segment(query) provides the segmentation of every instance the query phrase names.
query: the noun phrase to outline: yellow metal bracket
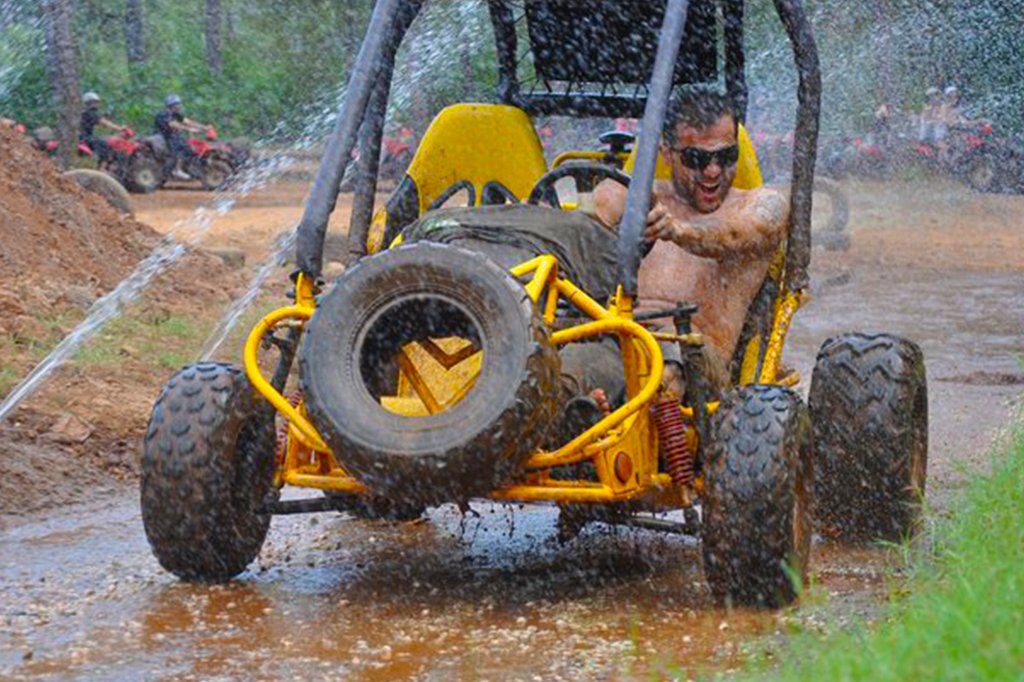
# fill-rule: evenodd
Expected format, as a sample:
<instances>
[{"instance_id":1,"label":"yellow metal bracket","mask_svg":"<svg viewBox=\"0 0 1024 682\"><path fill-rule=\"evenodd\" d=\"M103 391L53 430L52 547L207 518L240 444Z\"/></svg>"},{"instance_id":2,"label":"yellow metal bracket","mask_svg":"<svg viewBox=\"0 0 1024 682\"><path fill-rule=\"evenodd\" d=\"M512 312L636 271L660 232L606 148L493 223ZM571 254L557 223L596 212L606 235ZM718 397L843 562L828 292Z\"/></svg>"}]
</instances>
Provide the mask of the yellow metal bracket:
<instances>
[{"instance_id":1,"label":"yellow metal bracket","mask_svg":"<svg viewBox=\"0 0 1024 682\"><path fill-rule=\"evenodd\" d=\"M286 417L292 425L302 436L312 449L322 452L330 452L329 448L311 422L262 376L258 363L258 351L265 336L285 321L297 321L304 325L315 313L315 300L313 284L304 274L300 274L296 283L296 305L282 308L267 314L251 331L244 348L243 361L245 372L254 390L266 398L275 409Z\"/></svg>"}]
</instances>

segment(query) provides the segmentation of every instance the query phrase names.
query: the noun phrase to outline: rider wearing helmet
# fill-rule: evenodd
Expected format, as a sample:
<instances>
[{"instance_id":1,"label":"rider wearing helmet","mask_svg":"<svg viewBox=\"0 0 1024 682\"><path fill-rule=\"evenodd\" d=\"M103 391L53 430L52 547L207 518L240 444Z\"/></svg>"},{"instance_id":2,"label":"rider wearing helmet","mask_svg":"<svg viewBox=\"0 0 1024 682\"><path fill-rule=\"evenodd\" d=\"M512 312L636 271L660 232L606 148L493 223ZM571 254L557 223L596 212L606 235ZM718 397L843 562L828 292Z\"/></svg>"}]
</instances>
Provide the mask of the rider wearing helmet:
<instances>
[{"instance_id":1,"label":"rider wearing helmet","mask_svg":"<svg viewBox=\"0 0 1024 682\"><path fill-rule=\"evenodd\" d=\"M97 160L101 165L111 160L113 155L109 145L102 139L95 135L95 127L100 126L119 132L127 131L127 126L123 126L114 122L100 113L101 97L96 93L91 91L84 94L82 100L85 107L80 118L79 141L89 147L96 156Z\"/></svg>"},{"instance_id":2,"label":"rider wearing helmet","mask_svg":"<svg viewBox=\"0 0 1024 682\"><path fill-rule=\"evenodd\" d=\"M166 97L164 102L165 106L155 117L155 127L158 133L163 137L175 159L175 167L171 174L176 178L183 180L189 179L189 175L183 170L183 162L194 154L186 143L181 133L186 132L197 134L203 134L210 128L184 116L181 112L182 99L174 93Z\"/></svg>"}]
</instances>

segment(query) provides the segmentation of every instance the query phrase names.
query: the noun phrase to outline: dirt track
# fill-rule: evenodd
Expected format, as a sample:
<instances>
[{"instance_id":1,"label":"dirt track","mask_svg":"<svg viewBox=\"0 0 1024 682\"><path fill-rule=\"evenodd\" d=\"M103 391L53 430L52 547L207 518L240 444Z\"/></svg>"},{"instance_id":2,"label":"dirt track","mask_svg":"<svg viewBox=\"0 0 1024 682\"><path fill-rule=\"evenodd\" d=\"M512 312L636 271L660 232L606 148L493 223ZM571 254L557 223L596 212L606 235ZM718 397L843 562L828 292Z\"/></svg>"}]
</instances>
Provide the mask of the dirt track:
<instances>
[{"instance_id":1,"label":"dirt track","mask_svg":"<svg viewBox=\"0 0 1024 682\"><path fill-rule=\"evenodd\" d=\"M428 522L402 525L356 521L339 514L275 519L268 543L252 571L226 588L182 585L156 567L143 537L134 485L112 483L102 499L24 517L3 517L6 528L0 543L0 678L35 679L407 679L612 679L656 675L669 661L689 673L738 665L747 651L775 651L792 627L836 627L855 614L873 615L885 593L886 555L880 549L850 550L819 543L814 552L815 589L797 612L768 613L726 612L712 607L701 574L699 548L685 540L593 526L568 546L556 543L552 509L475 504L476 515L464 517L450 507L432 511ZM1024 343L1024 198L975 196L954 185L931 184L926 187L852 185L853 248L845 255L815 253L812 303L797 316L786 360L809 378L815 349L826 336L845 330L892 330L918 340L925 350L932 405L928 499L936 514L945 513L968 478L986 469L988 447L1022 391ZM263 256L270 238L294 222L305 186L286 185L242 205L213 230L211 243L245 249L251 260ZM139 218L163 230L199 199L194 192L164 192L138 203Z\"/></svg>"}]
</instances>

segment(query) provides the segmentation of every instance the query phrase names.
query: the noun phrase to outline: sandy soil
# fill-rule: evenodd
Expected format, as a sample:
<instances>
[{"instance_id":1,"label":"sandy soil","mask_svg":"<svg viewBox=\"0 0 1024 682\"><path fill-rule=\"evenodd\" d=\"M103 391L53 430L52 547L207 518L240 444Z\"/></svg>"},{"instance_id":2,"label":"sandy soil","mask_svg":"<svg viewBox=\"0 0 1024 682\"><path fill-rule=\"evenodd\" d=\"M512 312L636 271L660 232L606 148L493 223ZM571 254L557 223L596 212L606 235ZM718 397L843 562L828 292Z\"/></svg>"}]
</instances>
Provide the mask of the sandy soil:
<instances>
[{"instance_id":1,"label":"sandy soil","mask_svg":"<svg viewBox=\"0 0 1024 682\"><path fill-rule=\"evenodd\" d=\"M551 508L476 504L478 515L465 517L447 506L430 512L427 522L397 525L356 521L343 514L277 518L259 562L239 580L223 588L180 584L157 567L144 540L133 482L138 440L152 399L170 370L126 353L122 366L72 364L0 429L4 456L64 453L34 496L50 511L1 516L0 583L7 598L0 608L0 675L21 679L312 679L619 679L729 669L750 656L773 656L792 630L841 628L856 616L874 617L887 594L892 558L879 548L854 551L821 542L814 547L815 587L798 610L770 613L728 612L713 607L702 578L698 546L687 540L593 526L569 545L557 544ZM889 330L908 335L924 346L930 383L931 421L928 498L934 514L948 513L965 481L987 469L989 446L1018 402L1024 379L1018 360L1024 353L1024 197L980 196L937 180L921 185L850 183L852 247L847 253L814 252L812 303L796 317L786 360L809 378L817 346L828 336L846 330ZM215 224L205 245L244 250L247 276L267 256L272 238L296 222L307 185L288 182L245 200ZM179 189L136 199L137 216L160 231L168 231L207 197ZM55 421L69 413L94 428L85 440L72 446L52 442ZM83 476L78 460L99 450L117 462L124 485L102 472ZM181 300L210 323L231 297L221 289L213 301ZM267 282L265 304L282 303L287 271L282 268ZM348 219L344 200L332 225L341 230ZM203 334L179 339L193 353ZM236 354L237 338L221 352Z\"/></svg>"}]
</instances>

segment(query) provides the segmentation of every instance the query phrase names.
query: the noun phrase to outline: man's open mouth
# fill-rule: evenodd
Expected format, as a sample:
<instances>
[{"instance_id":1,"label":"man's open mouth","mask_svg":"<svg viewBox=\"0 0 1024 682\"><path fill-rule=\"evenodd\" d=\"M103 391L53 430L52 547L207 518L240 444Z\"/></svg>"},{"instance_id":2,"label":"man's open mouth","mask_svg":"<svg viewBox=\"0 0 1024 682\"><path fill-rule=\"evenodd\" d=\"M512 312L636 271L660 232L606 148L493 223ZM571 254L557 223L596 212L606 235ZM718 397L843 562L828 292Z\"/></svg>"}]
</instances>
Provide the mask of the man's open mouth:
<instances>
[{"instance_id":1,"label":"man's open mouth","mask_svg":"<svg viewBox=\"0 0 1024 682\"><path fill-rule=\"evenodd\" d=\"M698 183L698 191L702 199L709 201L716 199L718 195L721 185L720 181L719 183L710 184Z\"/></svg>"}]
</instances>

